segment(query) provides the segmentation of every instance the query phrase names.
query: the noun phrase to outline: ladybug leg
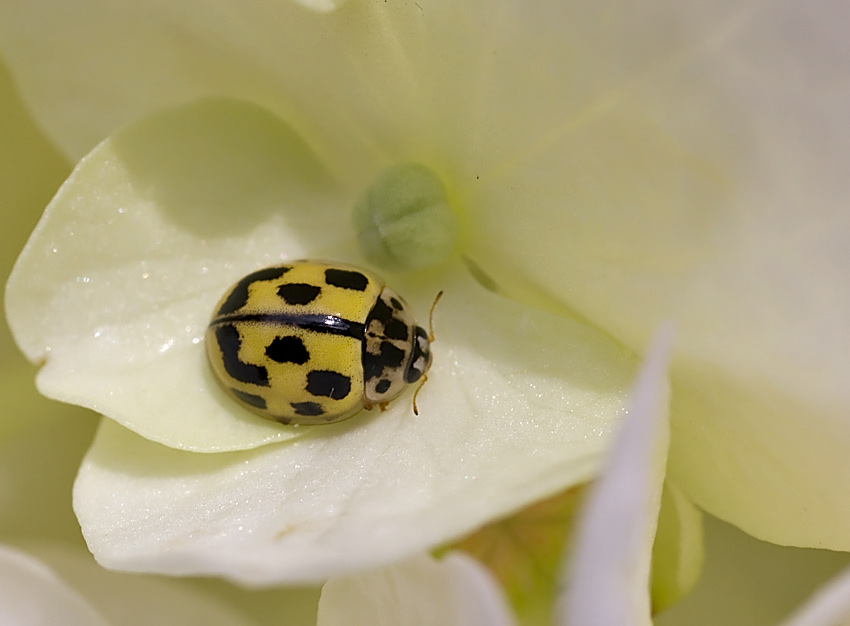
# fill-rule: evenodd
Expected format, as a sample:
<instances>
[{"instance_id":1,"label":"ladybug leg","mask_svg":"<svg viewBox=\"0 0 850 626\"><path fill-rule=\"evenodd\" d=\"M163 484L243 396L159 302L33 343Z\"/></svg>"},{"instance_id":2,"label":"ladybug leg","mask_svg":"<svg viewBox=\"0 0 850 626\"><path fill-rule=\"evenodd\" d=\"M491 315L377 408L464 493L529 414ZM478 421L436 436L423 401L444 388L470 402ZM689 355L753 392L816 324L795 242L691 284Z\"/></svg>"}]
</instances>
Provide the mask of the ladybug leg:
<instances>
[{"instance_id":1,"label":"ladybug leg","mask_svg":"<svg viewBox=\"0 0 850 626\"><path fill-rule=\"evenodd\" d=\"M427 374L423 374L420 383L414 393L412 402L414 415L418 416L419 412L416 400L419 393L421 389L427 380Z\"/></svg>"},{"instance_id":2,"label":"ladybug leg","mask_svg":"<svg viewBox=\"0 0 850 626\"><path fill-rule=\"evenodd\" d=\"M376 405L375 404L364 399L363 405L363 409L371 411ZM383 413L388 408L390 401L384 401L386 402L381 402L377 404L377 405Z\"/></svg>"}]
</instances>

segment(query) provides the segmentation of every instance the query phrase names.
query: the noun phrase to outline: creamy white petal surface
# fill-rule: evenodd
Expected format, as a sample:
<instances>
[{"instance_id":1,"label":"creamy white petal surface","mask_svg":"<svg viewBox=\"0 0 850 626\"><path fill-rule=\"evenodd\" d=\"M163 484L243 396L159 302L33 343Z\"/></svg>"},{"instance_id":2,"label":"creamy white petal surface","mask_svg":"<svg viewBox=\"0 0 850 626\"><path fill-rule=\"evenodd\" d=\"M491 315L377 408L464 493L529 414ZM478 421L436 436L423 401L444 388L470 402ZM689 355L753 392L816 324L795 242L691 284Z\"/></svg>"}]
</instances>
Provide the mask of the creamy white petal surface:
<instances>
[{"instance_id":1,"label":"creamy white petal surface","mask_svg":"<svg viewBox=\"0 0 850 626\"><path fill-rule=\"evenodd\" d=\"M691 591L698 582L702 573L705 549L704 545L703 514L676 486L666 481L663 488L657 528L652 549L651 599L654 613L658 613L678 602Z\"/></svg>"},{"instance_id":2,"label":"creamy white petal surface","mask_svg":"<svg viewBox=\"0 0 850 626\"><path fill-rule=\"evenodd\" d=\"M49 206L18 261L8 285L6 300L9 322L18 343L30 360L44 364L38 376L39 390L50 397L91 407L151 439L176 447L202 451L243 449L295 436L298 432L259 418L235 406L214 381L206 361L203 338L216 302L235 281L256 268L336 248L335 242L346 241L333 184L307 147L283 123L255 105L215 99L153 117L115 136L94 150L76 169Z\"/></svg>"},{"instance_id":3,"label":"creamy white petal surface","mask_svg":"<svg viewBox=\"0 0 850 626\"><path fill-rule=\"evenodd\" d=\"M846 382L850 361L850 333L845 316L850 307L849 217L850 103L850 41L837 26L850 20L846 2L786 2L772 3L678 5L667 15L673 31L685 37L678 54L664 57L653 71L637 72L631 82L600 97L560 133L555 133L531 156L481 188L480 202L479 261L499 276L514 272L520 293L529 279L633 347L644 344L658 318L676 317L679 334L672 372L670 475L698 505L760 537L781 543L850 550L850 504L840 486L850 481L846 457L850 442L850 387ZM515 222L516 206L529 207L525 221Z\"/></svg>"},{"instance_id":4,"label":"creamy white petal surface","mask_svg":"<svg viewBox=\"0 0 850 626\"><path fill-rule=\"evenodd\" d=\"M510 608L496 581L484 567L461 552L451 552L438 561L429 555L422 555L372 571L329 580L323 588L319 606L318 626L424 626L511 626L515 624Z\"/></svg>"},{"instance_id":5,"label":"creamy white petal surface","mask_svg":"<svg viewBox=\"0 0 850 626\"><path fill-rule=\"evenodd\" d=\"M802 607L779 626L835 626L850 623L850 570L846 570L821 589Z\"/></svg>"},{"instance_id":6,"label":"creamy white petal surface","mask_svg":"<svg viewBox=\"0 0 850 626\"><path fill-rule=\"evenodd\" d=\"M418 399L420 414L413 416L407 395L384 413L361 414L345 422L308 429L297 439L248 451L199 456L158 445L105 420L77 478L74 506L91 549L103 565L121 569L175 573L213 573L248 582L317 581L334 574L393 561L462 534L490 520L594 475L616 423L633 371L632 359L588 327L535 311L489 293L467 279L448 284L435 321L440 335L434 346L435 364Z\"/></svg>"},{"instance_id":7,"label":"creamy white petal surface","mask_svg":"<svg viewBox=\"0 0 850 626\"><path fill-rule=\"evenodd\" d=\"M108 622L99 614L97 610L47 567L36 559L22 552L0 545L0 622L8 626L48 626L56 624L71 626L107 626Z\"/></svg>"},{"instance_id":8,"label":"creamy white petal surface","mask_svg":"<svg viewBox=\"0 0 850 626\"><path fill-rule=\"evenodd\" d=\"M633 1L548 3L528 7L528 2L349 2L327 15L288 1L235 7L226 3L112 2L106 9L93 0L45 4L15 0L0 7L0 45L38 119L70 154L79 157L116 128L159 108L223 93L263 104L291 123L346 188L361 190L384 164L422 160L445 176L453 198L466 214L474 260L518 294L545 292L639 350L661 317L676 315L680 331L673 371L671 475L696 503L762 537L786 543L850 549L850 508L842 490L825 487L850 482L847 463L850 339L844 312L850 308L847 249L850 146L847 77L850 41L839 26L850 21L847 4L836 0L641 4Z\"/></svg>"},{"instance_id":9,"label":"creamy white petal surface","mask_svg":"<svg viewBox=\"0 0 850 626\"><path fill-rule=\"evenodd\" d=\"M636 384L628 411L602 474L595 484L580 517L565 567L565 586L557 601L556 622L559 626L619 626L652 624L649 588L651 557L665 471L667 445L669 441L668 418L669 387L666 376L672 337L671 327L667 327L658 333Z\"/></svg>"},{"instance_id":10,"label":"creamy white petal surface","mask_svg":"<svg viewBox=\"0 0 850 626\"><path fill-rule=\"evenodd\" d=\"M324 250L345 251L346 232L333 186L309 152L278 120L253 105L215 99L156 116L117 135L94 151L63 187L20 257L6 295L10 321L17 340L32 360L46 359L38 380L42 392L95 409L147 438L175 448L211 452L251 448L300 435L304 444L272 447L259 453L208 458L172 452L105 424L78 478L75 508L93 552L110 567L181 573L218 573L250 581L316 580L349 567L395 559L448 539L490 519L593 476L615 423L634 368L634 358L605 334L585 324L541 312L485 291L459 266L415 280L398 277L393 284L422 312L440 289L446 291L436 314L435 363L420 397L421 417L413 419L406 399L395 401L386 412L319 429L284 427L250 415L225 397L208 371L201 338L214 303L231 282L254 267L294 256L324 256ZM323 537L332 526L353 549L328 546ZM361 526L393 540L361 541L353 529Z\"/></svg>"},{"instance_id":11,"label":"creamy white petal surface","mask_svg":"<svg viewBox=\"0 0 850 626\"><path fill-rule=\"evenodd\" d=\"M714 626L721 624L732 626L777 626L814 597L819 587L828 585L831 579L840 575L850 564L850 554L821 550L783 547L758 540L727 524L711 517L706 517L705 524L706 551L704 568L695 589L677 604L656 615L655 622L659 626Z\"/></svg>"},{"instance_id":12,"label":"creamy white petal surface","mask_svg":"<svg viewBox=\"0 0 850 626\"><path fill-rule=\"evenodd\" d=\"M22 545L31 560L39 559L42 568L50 571L52 576L96 610L103 622L120 626L144 626L150 624L165 626L183 626L187 624L258 626L260 623L218 597L214 590L205 590L202 583L161 577L129 575L105 570L96 564L84 546L61 544L32 542ZM66 623L57 612L57 617L41 622L20 622L29 626L40 623L51 626ZM42 606L49 610L55 607L49 598L42 598ZM22 552L5 547L1 550L24 556ZM0 614L7 603L0 601ZM280 623L271 619L267 623Z\"/></svg>"}]
</instances>

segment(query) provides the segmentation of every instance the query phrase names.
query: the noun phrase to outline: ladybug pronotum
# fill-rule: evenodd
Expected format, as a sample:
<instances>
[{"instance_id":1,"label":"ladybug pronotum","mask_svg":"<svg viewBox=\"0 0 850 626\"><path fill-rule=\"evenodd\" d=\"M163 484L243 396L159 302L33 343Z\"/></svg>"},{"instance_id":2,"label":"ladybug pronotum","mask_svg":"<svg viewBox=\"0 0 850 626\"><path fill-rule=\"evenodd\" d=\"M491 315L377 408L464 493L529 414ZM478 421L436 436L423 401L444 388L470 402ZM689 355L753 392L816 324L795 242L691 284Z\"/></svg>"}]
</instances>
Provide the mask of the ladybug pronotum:
<instances>
[{"instance_id":1,"label":"ladybug pronotum","mask_svg":"<svg viewBox=\"0 0 850 626\"><path fill-rule=\"evenodd\" d=\"M430 335L416 323L407 304L374 273L355 267L307 260L260 269L242 278L225 293L216 307L205 337L207 355L215 376L229 395L245 408L261 416L285 424L322 424L339 422L378 404L381 408L423 377L431 364Z\"/></svg>"}]
</instances>

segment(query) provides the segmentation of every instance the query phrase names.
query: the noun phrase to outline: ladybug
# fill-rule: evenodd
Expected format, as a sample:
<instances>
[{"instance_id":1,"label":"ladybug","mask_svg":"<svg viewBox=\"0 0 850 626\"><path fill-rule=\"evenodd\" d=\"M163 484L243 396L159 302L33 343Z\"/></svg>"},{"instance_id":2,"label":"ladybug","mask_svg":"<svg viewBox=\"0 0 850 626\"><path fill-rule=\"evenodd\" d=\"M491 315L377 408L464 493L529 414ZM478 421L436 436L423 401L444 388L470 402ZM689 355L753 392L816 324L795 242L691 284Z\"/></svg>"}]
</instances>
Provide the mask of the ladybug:
<instances>
[{"instance_id":1,"label":"ladybug","mask_svg":"<svg viewBox=\"0 0 850 626\"><path fill-rule=\"evenodd\" d=\"M204 338L210 367L226 392L245 408L261 416L285 424L322 424L338 422L377 405L382 409L414 382L422 381L431 364L430 334L417 324L406 302L375 273L353 266L309 260L301 260L254 271L229 288L218 303Z\"/></svg>"}]
</instances>

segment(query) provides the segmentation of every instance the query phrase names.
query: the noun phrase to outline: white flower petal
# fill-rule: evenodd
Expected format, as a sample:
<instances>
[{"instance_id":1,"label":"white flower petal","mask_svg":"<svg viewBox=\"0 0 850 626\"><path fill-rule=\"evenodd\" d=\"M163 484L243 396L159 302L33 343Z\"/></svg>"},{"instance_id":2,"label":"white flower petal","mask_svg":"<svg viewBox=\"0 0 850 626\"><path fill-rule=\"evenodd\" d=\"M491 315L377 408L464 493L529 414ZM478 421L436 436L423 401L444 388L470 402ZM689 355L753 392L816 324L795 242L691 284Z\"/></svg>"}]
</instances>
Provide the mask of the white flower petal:
<instances>
[{"instance_id":1,"label":"white flower petal","mask_svg":"<svg viewBox=\"0 0 850 626\"><path fill-rule=\"evenodd\" d=\"M72 588L89 602L109 623L118 626L145 626L153 623L159 626L182 626L188 624L202 624L210 626L255 626L255 622L217 597L215 593L194 582L160 577L131 575L107 571L97 565L85 548L61 544L39 544L25 547L46 564ZM48 624L65 624L62 619Z\"/></svg>"},{"instance_id":2,"label":"white flower petal","mask_svg":"<svg viewBox=\"0 0 850 626\"><path fill-rule=\"evenodd\" d=\"M5 546L0 545L0 622L6 626L50 626L56 624L71 626L104 626L108 624L95 608L43 564L24 553Z\"/></svg>"},{"instance_id":3,"label":"white flower petal","mask_svg":"<svg viewBox=\"0 0 850 626\"><path fill-rule=\"evenodd\" d=\"M563 626L622 626L652 623L649 590L650 562L665 471L667 446L669 439L667 416L669 392L666 376L672 337L671 327L667 327L658 333L636 384L628 413L611 451L605 470L595 484L578 522L572 551L567 551L568 556L566 585L557 602L557 623Z\"/></svg>"},{"instance_id":4,"label":"white flower petal","mask_svg":"<svg viewBox=\"0 0 850 626\"><path fill-rule=\"evenodd\" d=\"M339 222L338 203L331 202L335 187L301 141L278 120L256 106L224 100L209 100L146 120L100 145L81 163L51 203L19 259L8 285L6 303L10 326L21 348L31 360L45 363L38 376L39 389L50 397L87 406L150 438L175 447L204 451L242 449L292 437L298 432L237 409L214 380L206 362L202 339L215 304L228 286L253 269L312 251L323 250L344 238L344 228L328 226Z\"/></svg>"},{"instance_id":5,"label":"white flower petal","mask_svg":"<svg viewBox=\"0 0 850 626\"><path fill-rule=\"evenodd\" d=\"M850 568L817 592L815 596L796 612L786 621L779 626L836 626L850 623Z\"/></svg>"},{"instance_id":6,"label":"white flower petal","mask_svg":"<svg viewBox=\"0 0 850 626\"><path fill-rule=\"evenodd\" d=\"M704 555L703 534L703 514L677 487L668 480L664 485L658 519L658 525L653 545L651 593L653 613L657 613L676 603L691 590L698 581L702 568Z\"/></svg>"},{"instance_id":7,"label":"white flower petal","mask_svg":"<svg viewBox=\"0 0 850 626\"><path fill-rule=\"evenodd\" d=\"M541 313L489 293L471 281L461 278L447 285L435 317L434 365L418 400L420 416L413 416L408 399L400 398L384 413L363 414L345 422L307 429L299 439L246 452L198 455L158 446L106 420L80 471L75 490L75 508L90 548L102 564L112 568L180 574L193 573L219 574L246 582L319 581L335 574L394 561L463 534L486 522L595 475L633 376L634 359L598 331L571 321Z\"/></svg>"},{"instance_id":8,"label":"white flower petal","mask_svg":"<svg viewBox=\"0 0 850 626\"><path fill-rule=\"evenodd\" d=\"M763 539L785 545L801 545L850 551L850 506L841 488L850 478L850 469L846 461L850 437L849 409L810 402L795 395L787 388L774 387L752 379L739 383L731 383L722 378L688 372L680 378L674 376L673 412L669 472L697 505ZM832 350L823 342L824 351Z\"/></svg>"},{"instance_id":9,"label":"white flower petal","mask_svg":"<svg viewBox=\"0 0 850 626\"><path fill-rule=\"evenodd\" d=\"M76 0L52 6L9 0L0 9L0 46L7 55L27 100L51 135L72 155L79 157L118 127L163 108L210 95L227 95L264 104L296 127L322 154L335 163L334 172L355 179L373 176L380 166L409 159L412 150L430 161L443 155L464 172L456 183L465 188L477 186L476 178L522 159L595 109L605 107L609 96L640 79L698 39L703 40L739 5L728 0L707 5L685 5L669 0L647 5L633 1L549 3L531 6L519 0L389 2L360 0L323 15L288 1L241 4L238 10L225 3L113 1L107 11L95 0ZM699 26L683 33L675 27L686 20ZM315 8L338 2L314 0L307 4ZM51 33L49 39L28 36L35 32Z\"/></svg>"},{"instance_id":10,"label":"white flower petal","mask_svg":"<svg viewBox=\"0 0 850 626\"><path fill-rule=\"evenodd\" d=\"M848 232L850 109L850 40L837 25L850 21L847 3L820 0L813 2L747 3L660 3L641 16L613 10L612 34L624 28L635 36L596 52L610 65L634 69L632 77L604 84L558 126L556 114L529 117L525 124L556 128L536 144L512 134L480 147L491 159L523 153L489 178L486 170L468 204L474 211L476 260L505 283L512 272L517 294L531 282L636 349L644 344L660 318L675 315L680 332L673 372L671 475L698 505L756 535L779 543L850 549L850 502L839 485L850 483L848 411L850 407L850 334L845 316L850 307ZM497 128L511 128L506 112ZM525 207L524 220L516 221L517 206ZM540 50L552 44L542 37Z\"/></svg>"},{"instance_id":11,"label":"white flower petal","mask_svg":"<svg viewBox=\"0 0 850 626\"><path fill-rule=\"evenodd\" d=\"M451 552L439 561L428 555L422 555L372 571L329 580L323 588L319 606L318 626L427 626L510 626L515 623L508 604L497 583L490 573L473 559L460 552Z\"/></svg>"},{"instance_id":12,"label":"white flower petal","mask_svg":"<svg viewBox=\"0 0 850 626\"><path fill-rule=\"evenodd\" d=\"M13 0L0 6L0 48L10 63L25 99L49 133L76 160L118 128L165 108L212 95L224 95L261 103L294 125L320 153L334 162L334 172L353 178L374 175L380 167L399 160L399 156L433 141L435 129L453 112L458 93L447 98L433 90L432 81L453 81L460 71L464 92L468 92L471 67L461 68L444 54L471 49L467 29L495 13L492 3L412 2L309 0L306 7L290 0L234 5L224 2L172 2L152 0L143 5L127 0L114 1L107 10L96 0L78 0L44 6ZM454 129L446 127L439 137L452 138ZM336 6L328 14L314 10ZM50 34L35 38L32 33Z\"/></svg>"},{"instance_id":13,"label":"white flower petal","mask_svg":"<svg viewBox=\"0 0 850 626\"><path fill-rule=\"evenodd\" d=\"M678 626L685 624L692 626L776 626L832 578L839 575L850 563L850 554L823 550L782 547L758 540L736 528L709 516L705 516L706 557L704 570L694 590L675 605L655 616L657 626Z\"/></svg>"}]
</instances>

